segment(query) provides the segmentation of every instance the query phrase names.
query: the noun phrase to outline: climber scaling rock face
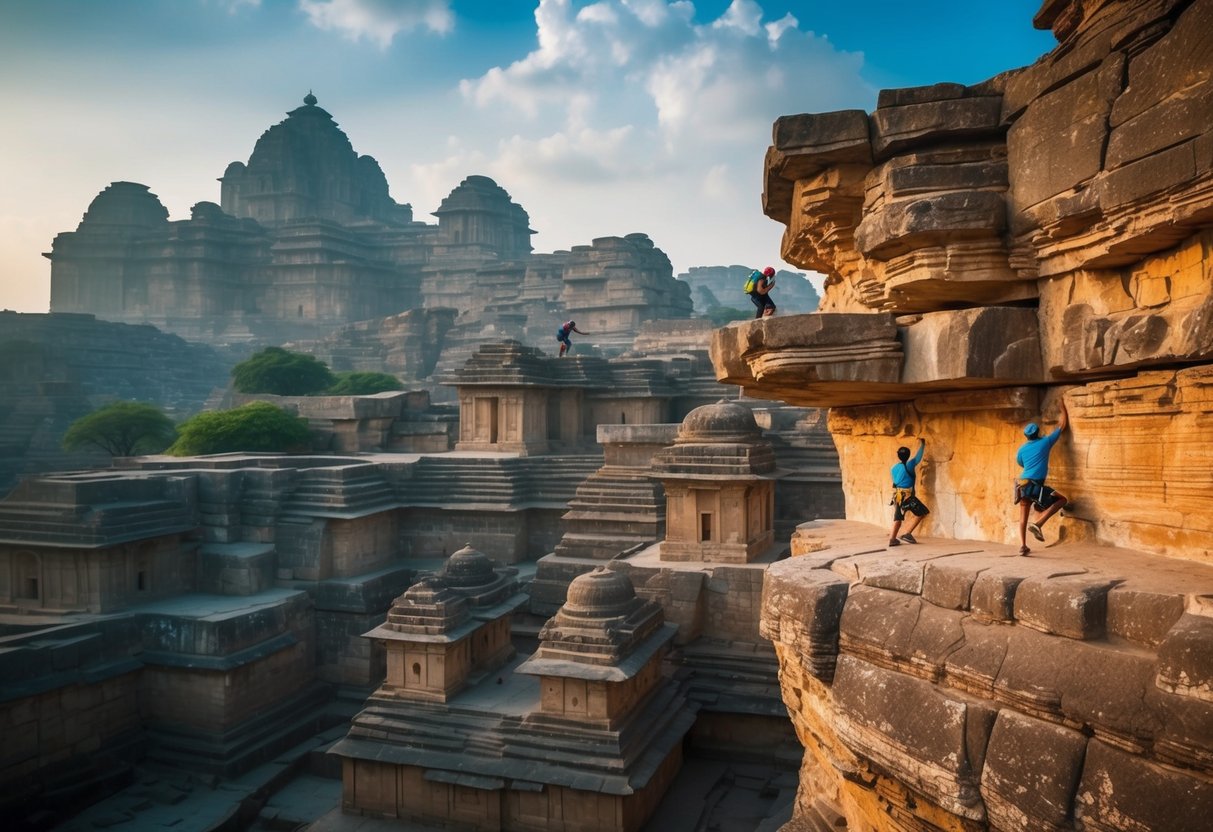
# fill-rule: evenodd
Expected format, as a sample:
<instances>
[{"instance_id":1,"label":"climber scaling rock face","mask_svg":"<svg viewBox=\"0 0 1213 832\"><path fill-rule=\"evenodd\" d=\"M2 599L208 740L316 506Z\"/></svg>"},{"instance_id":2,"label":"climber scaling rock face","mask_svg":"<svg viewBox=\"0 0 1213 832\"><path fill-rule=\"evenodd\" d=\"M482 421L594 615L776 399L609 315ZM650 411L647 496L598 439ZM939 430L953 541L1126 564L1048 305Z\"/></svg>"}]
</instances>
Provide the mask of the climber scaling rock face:
<instances>
[{"instance_id":1,"label":"climber scaling rock face","mask_svg":"<svg viewBox=\"0 0 1213 832\"><path fill-rule=\"evenodd\" d=\"M1206 43L1213 26L1213 2L1202 0L1169 10L1144 4L1057 2L1044 3L1034 23L1055 32L1059 46L1034 64L971 86L948 84L880 92L876 110L784 116L776 122L765 168L764 212L785 226L782 255L787 262L826 274L820 315L787 317L717 330L712 349L718 380L741 385L755 396L832 409L829 423L839 446L848 518L884 523L889 497L870 485L883 479L892 450L922 436L932 448L933 463L917 484L917 495L932 508L932 535L1016 541L1015 484L1023 476L1015 458L1026 422L1057 419L1067 407L1071 430L1052 455L1049 486L1075 502L1057 518L1040 517L1061 540L1088 539L1184 558L1211 558L1213 515L1200 508L1213 499L1213 448L1200 429L1213 410L1206 388L1213 377L1213 154L1213 80Z\"/></svg>"}]
</instances>

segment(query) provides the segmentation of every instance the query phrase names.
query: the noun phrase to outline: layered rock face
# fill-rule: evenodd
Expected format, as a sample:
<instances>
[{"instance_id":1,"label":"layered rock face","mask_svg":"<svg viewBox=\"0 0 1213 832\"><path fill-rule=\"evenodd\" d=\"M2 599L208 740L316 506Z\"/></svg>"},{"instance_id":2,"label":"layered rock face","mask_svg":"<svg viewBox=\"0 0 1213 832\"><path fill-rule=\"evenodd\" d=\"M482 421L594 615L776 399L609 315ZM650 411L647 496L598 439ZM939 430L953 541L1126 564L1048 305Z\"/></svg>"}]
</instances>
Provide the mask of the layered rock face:
<instances>
[{"instance_id":1,"label":"layered rock face","mask_svg":"<svg viewBox=\"0 0 1213 832\"><path fill-rule=\"evenodd\" d=\"M750 395L831 408L850 518L884 523L895 448L923 435L929 448L919 487L934 508L932 534L1010 541L1016 534L1009 508L1015 454L1025 422L1056 419L1061 400L1068 406L1072 430L1054 453L1049 479L1076 504L1059 526L1063 539L1091 539L1189 559L1213 558L1213 523L1201 508L1213 495L1207 474L1213 454L1200 426L1208 420L1213 335L1213 64L1209 50L1213 2L1187 3L1049 2L1039 12L1036 25L1055 28L1060 46L1035 64L969 88L954 84L881 92L877 110L786 116L777 121L766 163L765 212L786 225L782 254L789 262L827 274L821 314L734 325L717 333L712 350L718 379L742 384Z\"/></svg>"},{"instance_id":2,"label":"layered rock face","mask_svg":"<svg viewBox=\"0 0 1213 832\"><path fill-rule=\"evenodd\" d=\"M1208 424L1213 392L1213 0L1174 3L1048 0L1035 21L1056 33L1059 46L1033 65L970 87L953 84L882 92L876 110L789 116L778 120L766 162L765 212L785 225L784 259L827 274L821 313L733 324L715 334L711 353L719 380L741 384L749 395L831 408L828 419L842 466L847 522L803 525L793 540L794 558L771 566L764 587L762 633L776 644L783 696L805 750L793 830L1173 830L1205 828L1213 808L1213 724L1206 667L1213 648L1208 597L1213 527L1204 508L1213 497ZM1021 558L1012 487L1028 421L1050 429L1065 404L1070 427L1053 450L1047 481L1074 501L1045 530L1047 542ZM889 547L890 470L898 446L927 440L916 489L932 511L918 537L927 545Z\"/></svg>"},{"instance_id":3,"label":"layered rock face","mask_svg":"<svg viewBox=\"0 0 1213 832\"><path fill-rule=\"evenodd\" d=\"M1006 557L1008 547L971 541L908 547L892 557L880 544L880 531L852 521L816 521L801 528L800 547L817 551L770 566L763 589L761 633L776 644L784 699L805 749L795 819L785 830L975 831L980 830L1118 830L1140 832L1205 828L1213 805L1210 747L1209 646L1213 639L1205 594L1213 584L1213 567L1175 562L1146 563L1135 553L1103 547L1078 547L1044 558Z\"/></svg>"}]
</instances>

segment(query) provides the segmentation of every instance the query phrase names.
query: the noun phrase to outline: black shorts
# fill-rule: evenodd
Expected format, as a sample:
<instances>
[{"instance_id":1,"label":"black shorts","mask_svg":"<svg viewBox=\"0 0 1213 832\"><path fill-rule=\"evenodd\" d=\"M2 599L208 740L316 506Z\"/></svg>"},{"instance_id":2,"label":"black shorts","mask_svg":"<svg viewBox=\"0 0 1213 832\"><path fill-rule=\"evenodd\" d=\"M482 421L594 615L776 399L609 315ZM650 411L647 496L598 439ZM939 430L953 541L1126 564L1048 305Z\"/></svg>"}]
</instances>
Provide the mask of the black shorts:
<instances>
[{"instance_id":1,"label":"black shorts","mask_svg":"<svg viewBox=\"0 0 1213 832\"><path fill-rule=\"evenodd\" d=\"M1037 508L1043 511L1047 509L1057 501L1058 497L1055 491L1049 487L1041 480L1018 480L1015 489L1015 503L1018 504L1026 500L1035 504Z\"/></svg>"},{"instance_id":2,"label":"black shorts","mask_svg":"<svg viewBox=\"0 0 1213 832\"><path fill-rule=\"evenodd\" d=\"M773 314L777 307L770 296L755 292L750 294L752 302L756 305L757 309L755 317L757 318L762 317L767 307L771 309Z\"/></svg>"},{"instance_id":3,"label":"black shorts","mask_svg":"<svg viewBox=\"0 0 1213 832\"><path fill-rule=\"evenodd\" d=\"M894 497L893 503L894 509L893 518L896 522L904 520L906 511L919 517L923 517L929 514L929 510L921 500L914 495L911 495L899 501Z\"/></svg>"}]
</instances>

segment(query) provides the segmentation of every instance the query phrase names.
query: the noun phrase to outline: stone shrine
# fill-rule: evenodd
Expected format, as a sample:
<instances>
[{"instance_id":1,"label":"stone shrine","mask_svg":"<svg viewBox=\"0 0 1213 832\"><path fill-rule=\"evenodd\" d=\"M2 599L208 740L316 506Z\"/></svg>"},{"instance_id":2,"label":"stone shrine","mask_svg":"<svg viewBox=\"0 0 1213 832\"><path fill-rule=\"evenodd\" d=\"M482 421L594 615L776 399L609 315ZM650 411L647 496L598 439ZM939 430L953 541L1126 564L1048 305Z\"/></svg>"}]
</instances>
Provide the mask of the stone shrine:
<instances>
[{"instance_id":1,"label":"stone shrine","mask_svg":"<svg viewBox=\"0 0 1213 832\"><path fill-rule=\"evenodd\" d=\"M775 456L769 442L765 442L749 408L725 400L695 409L683 420L673 445L654 456L653 475L661 481L667 500L665 540L660 544L662 561L690 560L726 563L749 563L773 545L774 491Z\"/></svg>"},{"instance_id":2,"label":"stone shrine","mask_svg":"<svg viewBox=\"0 0 1213 832\"><path fill-rule=\"evenodd\" d=\"M1059 46L1034 64L971 86L948 84L881 92L875 110L785 116L776 121L767 158L763 211L784 225L783 258L827 275L821 313L730 325L715 334L711 351L718 379L742 385L747 395L826 407L842 466L847 520L805 523L792 539L795 558L770 566L763 592L761 633L777 648L783 696L804 749L793 829L908 830L1172 830L1204 828L1213 809L1213 713L1204 686L1213 649L1213 527L1203 506L1213 499L1207 438L1213 217L1213 4L1048 0L1034 22L1056 34ZM1048 482L1074 501L1022 558L1011 491L1026 422L1054 423L1065 404L1070 427L1054 450ZM897 446L927 440L917 491L932 510L916 545L888 549L888 473Z\"/></svg>"},{"instance_id":3,"label":"stone shrine","mask_svg":"<svg viewBox=\"0 0 1213 832\"><path fill-rule=\"evenodd\" d=\"M531 658L510 665L462 693L429 704L387 682L354 719L349 734L330 751L343 760L343 807L347 812L447 824L473 829L584 830L640 830L681 766L681 741L695 717L674 681L661 674L661 660L676 628L663 622L661 606L639 598L623 574L600 570L575 579L566 602L540 633L540 645ZM379 638L384 627L369 634Z\"/></svg>"},{"instance_id":4,"label":"stone shrine","mask_svg":"<svg viewBox=\"0 0 1213 832\"><path fill-rule=\"evenodd\" d=\"M392 603L386 622L364 635L383 644L387 663L386 677L381 689L385 696L445 702L468 685L471 677L482 678L515 656L510 637L510 614L527 600L517 589L516 569L498 569L485 554L466 546L450 556L435 576L422 578Z\"/></svg>"}]
</instances>

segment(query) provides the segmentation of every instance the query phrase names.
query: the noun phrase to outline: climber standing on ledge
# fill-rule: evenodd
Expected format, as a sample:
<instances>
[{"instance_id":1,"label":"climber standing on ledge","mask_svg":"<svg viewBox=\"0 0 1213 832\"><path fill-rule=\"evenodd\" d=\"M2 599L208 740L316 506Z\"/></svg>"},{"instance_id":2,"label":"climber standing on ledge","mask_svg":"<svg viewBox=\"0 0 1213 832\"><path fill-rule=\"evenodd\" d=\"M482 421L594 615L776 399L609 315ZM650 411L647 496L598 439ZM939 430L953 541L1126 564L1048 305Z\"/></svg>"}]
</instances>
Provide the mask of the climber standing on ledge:
<instances>
[{"instance_id":1,"label":"climber standing on ledge","mask_svg":"<svg viewBox=\"0 0 1213 832\"><path fill-rule=\"evenodd\" d=\"M769 266L760 272L756 270L752 272L745 285L744 291L749 295L751 300L757 308L755 318L759 318L774 315L777 307L769 295L770 290L775 284L775 270Z\"/></svg>"},{"instance_id":2,"label":"climber standing on ledge","mask_svg":"<svg viewBox=\"0 0 1213 832\"><path fill-rule=\"evenodd\" d=\"M1029 531L1038 541L1045 541L1042 529L1047 520L1068 503L1068 499L1045 484L1051 450L1068 426L1068 413L1063 399L1061 403L1061 414L1056 428L1042 439L1039 426L1034 422L1027 424L1023 431L1028 440L1017 450L1016 463L1023 467L1015 487L1015 503L1020 507L1019 534L1021 542L1020 555L1025 557L1031 551L1026 543L1026 535ZM1034 505L1037 512L1036 520L1030 523L1028 518Z\"/></svg>"},{"instance_id":3,"label":"climber standing on ledge","mask_svg":"<svg viewBox=\"0 0 1213 832\"><path fill-rule=\"evenodd\" d=\"M557 331L556 338L560 344L559 353L559 357L564 357L566 351L571 353L572 347L570 337L570 333L574 332L585 335L585 333L577 329L575 321L571 320L562 325Z\"/></svg>"},{"instance_id":4,"label":"climber standing on ledge","mask_svg":"<svg viewBox=\"0 0 1213 832\"><path fill-rule=\"evenodd\" d=\"M911 460L909 447L899 447L897 451L898 463L892 466L891 471L893 487L893 497L890 504L894 506L893 523L888 547L899 546L903 542L911 544L918 544L912 532L930 511L916 495L916 468L922 460L925 449L925 439L919 438L917 452ZM904 533L897 537L907 511L913 515Z\"/></svg>"}]
</instances>

